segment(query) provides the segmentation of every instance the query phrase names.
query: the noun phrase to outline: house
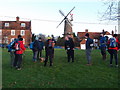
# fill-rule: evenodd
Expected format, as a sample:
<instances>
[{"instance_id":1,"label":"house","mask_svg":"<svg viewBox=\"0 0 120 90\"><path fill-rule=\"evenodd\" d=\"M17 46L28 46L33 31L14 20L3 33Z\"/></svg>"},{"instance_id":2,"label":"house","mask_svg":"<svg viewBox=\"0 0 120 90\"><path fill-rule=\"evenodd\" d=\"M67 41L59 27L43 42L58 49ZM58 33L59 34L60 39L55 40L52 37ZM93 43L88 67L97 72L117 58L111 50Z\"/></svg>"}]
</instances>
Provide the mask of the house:
<instances>
[{"instance_id":1,"label":"house","mask_svg":"<svg viewBox=\"0 0 120 90\"><path fill-rule=\"evenodd\" d=\"M17 18L16 16L16 21L1 21L0 24L0 35L1 39L0 40L0 44L8 44L13 40L15 39L13 38L17 38L18 35L21 35L23 39L23 43L27 46L30 44L32 35L31 28L31 21L20 21L18 16Z\"/></svg>"},{"instance_id":2,"label":"house","mask_svg":"<svg viewBox=\"0 0 120 90\"><path fill-rule=\"evenodd\" d=\"M86 41L85 36L86 33L89 33L89 37L93 39L94 40L94 44L97 49L99 45L99 40L100 34L101 32L88 32L88 29L86 29L85 32L78 32L77 35L82 41L80 43L80 49L85 49L85 45ZM110 35L110 36L112 35L108 32L103 30L102 33L103 31L107 37L108 36Z\"/></svg>"}]
</instances>

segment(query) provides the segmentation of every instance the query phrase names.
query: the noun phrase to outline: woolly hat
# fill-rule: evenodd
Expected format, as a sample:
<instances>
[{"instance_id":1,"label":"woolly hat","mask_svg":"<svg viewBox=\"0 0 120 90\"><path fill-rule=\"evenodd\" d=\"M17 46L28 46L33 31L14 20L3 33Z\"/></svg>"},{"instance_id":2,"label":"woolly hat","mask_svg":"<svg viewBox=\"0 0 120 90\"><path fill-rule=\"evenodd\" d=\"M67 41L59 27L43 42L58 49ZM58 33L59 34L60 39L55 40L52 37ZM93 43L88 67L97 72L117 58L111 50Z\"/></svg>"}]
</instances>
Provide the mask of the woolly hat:
<instances>
[{"instance_id":1,"label":"woolly hat","mask_svg":"<svg viewBox=\"0 0 120 90\"><path fill-rule=\"evenodd\" d=\"M89 37L89 33L86 33L85 36Z\"/></svg>"}]
</instances>

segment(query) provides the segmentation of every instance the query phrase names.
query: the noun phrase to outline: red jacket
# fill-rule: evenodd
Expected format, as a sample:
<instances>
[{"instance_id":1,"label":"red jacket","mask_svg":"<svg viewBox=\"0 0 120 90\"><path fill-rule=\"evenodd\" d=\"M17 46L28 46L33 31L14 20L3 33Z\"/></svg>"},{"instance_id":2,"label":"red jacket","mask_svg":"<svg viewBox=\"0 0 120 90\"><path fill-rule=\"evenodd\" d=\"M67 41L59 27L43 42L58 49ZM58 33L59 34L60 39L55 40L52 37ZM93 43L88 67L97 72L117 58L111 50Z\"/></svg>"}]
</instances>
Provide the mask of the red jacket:
<instances>
[{"instance_id":1,"label":"red jacket","mask_svg":"<svg viewBox=\"0 0 120 90\"><path fill-rule=\"evenodd\" d=\"M118 50L118 47L114 47L114 48L109 47L108 49L111 49ZM116 42L119 44L120 43L118 39L119 38L116 38ZM110 44L110 40L109 39L108 44Z\"/></svg>"},{"instance_id":2,"label":"red jacket","mask_svg":"<svg viewBox=\"0 0 120 90\"><path fill-rule=\"evenodd\" d=\"M23 41L18 41L20 44L20 50L16 51L16 54L23 54L23 52L24 52L26 48L24 46Z\"/></svg>"}]
</instances>

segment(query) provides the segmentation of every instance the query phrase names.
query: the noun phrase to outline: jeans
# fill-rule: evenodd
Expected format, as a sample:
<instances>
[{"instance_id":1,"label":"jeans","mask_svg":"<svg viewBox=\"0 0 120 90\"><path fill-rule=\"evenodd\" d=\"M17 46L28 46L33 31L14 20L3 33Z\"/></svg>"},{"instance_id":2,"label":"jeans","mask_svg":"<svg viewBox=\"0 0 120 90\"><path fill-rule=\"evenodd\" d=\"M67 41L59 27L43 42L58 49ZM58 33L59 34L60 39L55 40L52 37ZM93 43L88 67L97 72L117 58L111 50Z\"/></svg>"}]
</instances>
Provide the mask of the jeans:
<instances>
[{"instance_id":1,"label":"jeans","mask_svg":"<svg viewBox=\"0 0 120 90\"><path fill-rule=\"evenodd\" d=\"M113 59L113 55L114 57L116 65L118 65L118 59L117 50L111 49L109 50L110 56L110 64L112 64Z\"/></svg>"},{"instance_id":2,"label":"jeans","mask_svg":"<svg viewBox=\"0 0 120 90\"><path fill-rule=\"evenodd\" d=\"M39 50L37 56L38 61L41 56L42 58L42 50Z\"/></svg>"},{"instance_id":3,"label":"jeans","mask_svg":"<svg viewBox=\"0 0 120 90\"><path fill-rule=\"evenodd\" d=\"M91 64L91 51L93 50L89 49L86 49L86 55L88 63L89 64Z\"/></svg>"},{"instance_id":4,"label":"jeans","mask_svg":"<svg viewBox=\"0 0 120 90\"><path fill-rule=\"evenodd\" d=\"M74 61L74 50L67 50L67 53L68 61L69 63L71 58L73 63Z\"/></svg>"},{"instance_id":5,"label":"jeans","mask_svg":"<svg viewBox=\"0 0 120 90\"><path fill-rule=\"evenodd\" d=\"M10 53L11 61L10 59L10 64L12 67L15 59L15 53L16 52L12 51Z\"/></svg>"},{"instance_id":6,"label":"jeans","mask_svg":"<svg viewBox=\"0 0 120 90\"><path fill-rule=\"evenodd\" d=\"M54 54L54 50L55 49L51 48L46 50L45 63L44 65L46 65L48 61L49 58L50 62L50 67L53 63Z\"/></svg>"},{"instance_id":7,"label":"jeans","mask_svg":"<svg viewBox=\"0 0 120 90\"><path fill-rule=\"evenodd\" d=\"M101 47L101 53L104 60L106 59L106 47Z\"/></svg>"},{"instance_id":8,"label":"jeans","mask_svg":"<svg viewBox=\"0 0 120 90\"><path fill-rule=\"evenodd\" d=\"M21 68L22 60L22 54L15 54L15 58L13 66L15 67L18 66L16 67Z\"/></svg>"},{"instance_id":9,"label":"jeans","mask_svg":"<svg viewBox=\"0 0 120 90\"><path fill-rule=\"evenodd\" d=\"M37 59L38 51L33 51L33 61L37 61Z\"/></svg>"}]
</instances>

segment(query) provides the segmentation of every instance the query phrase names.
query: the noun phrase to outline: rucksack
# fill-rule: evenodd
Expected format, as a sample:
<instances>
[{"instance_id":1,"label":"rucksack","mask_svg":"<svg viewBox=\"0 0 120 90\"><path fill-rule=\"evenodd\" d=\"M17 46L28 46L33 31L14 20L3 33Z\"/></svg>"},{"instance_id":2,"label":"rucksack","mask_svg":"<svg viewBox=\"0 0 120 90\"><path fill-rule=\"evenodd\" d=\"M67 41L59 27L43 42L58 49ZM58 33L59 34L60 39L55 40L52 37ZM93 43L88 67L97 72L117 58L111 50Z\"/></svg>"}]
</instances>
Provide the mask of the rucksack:
<instances>
[{"instance_id":1,"label":"rucksack","mask_svg":"<svg viewBox=\"0 0 120 90\"><path fill-rule=\"evenodd\" d=\"M106 45L106 37L101 37L100 40L100 44L102 45Z\"/></svg>"},{"instance_id":2,"label":"rucksack","mask_svg":"<svg viewBox=\"0 0 120 90\"><path fill-rule=\"evenodd\" d=\"M51 47L49 48L53 47L53 44L54 42L51 38L48 42L48 47Z\"/></svg>"},{"instance_id":3,"label":"rucksack","mask_svg":"<svg viewBox=\"0 0 120 90\"><path fill-rule=\"evenodd\" d=\"M16 42L14 47L15 47L16 52L17 51L20 50L20 43L18 42Z\"/></svg>"},{"instance_id":4,"label":"rucksack","mask_svg":"<svg viewBox=\"0 0 120 90\"><path fill-rule=\"evenodd\" d=\"M7 44L8 52L10 52L13 48L14 50L15 41L12 41L8 46Z\"/></svg>"},{"instance_id":5,"label":"rucksack","mask_svg":"<svg viewBox=\"0 0 120 90\"><path fill-rule=\"evenodd\" d=\"M30 45L30 49L33 49L33 46L34 42L31 42Z\"/></svg>"},{"instance_id":6,"label":"rucksack","mask_svg":"<svg viewBox=\"0 0 120 90\"><path fill-rule=\"evenodd\" d=\"M117 43L115 38L110 38L110 43L109 47L113 48L117 47Z\"/></svg>"}]
</instances>

